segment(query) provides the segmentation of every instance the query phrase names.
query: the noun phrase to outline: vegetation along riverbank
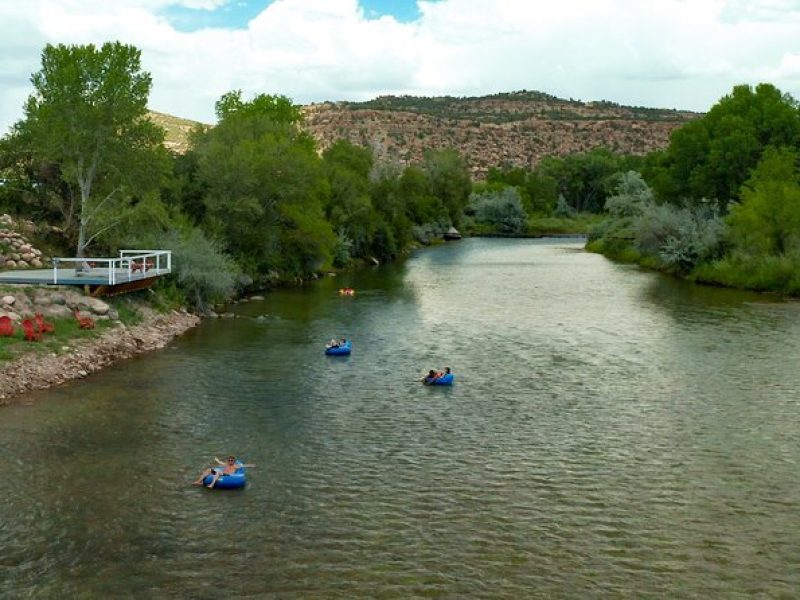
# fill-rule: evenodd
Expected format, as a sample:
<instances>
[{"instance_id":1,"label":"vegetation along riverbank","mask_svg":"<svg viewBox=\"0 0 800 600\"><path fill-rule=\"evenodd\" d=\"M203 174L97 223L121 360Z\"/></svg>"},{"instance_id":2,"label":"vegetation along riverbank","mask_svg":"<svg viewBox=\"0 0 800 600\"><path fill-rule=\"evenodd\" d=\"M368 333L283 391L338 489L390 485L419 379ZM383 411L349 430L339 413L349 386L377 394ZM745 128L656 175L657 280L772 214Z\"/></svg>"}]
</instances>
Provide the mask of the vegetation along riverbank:
<instances>
[{"instance_id":1,"label":"vegetation along riverbank","mask_svg":"<svg viewBox=\"0 0 800 600\"><path fill-rule=\"evenodd\" d=\"M215 105L217 121L213 126L195 124L181 145L167 144L167 133L147 107L152 82L135 47L119 43L101 45L46 45L22 118L0 142L0 213L0 270L49 267L52 256L114 256L123 248L154 248L172 251L172 272L149 291L134 293L128 301L160 332L165 319L189 323L187 312L210 315L212 306L283 283L302 281L333 271L394 260L422 244L438 243L451 226L466 235L588 234L589 249L700 282L790 294L800 294L800 173L796 159L800 140L800 114L796 100L769 84L737 86L705 115L631 111L621 107L570 102L570 111L520 110L520 102L559 102L530 91L491 99L493 122L477 121L483 131L523 117L530 131L583 131L565 147L554 135L527 157L496 156L496 164L476 163L481 135L447 138L413 129L415 152L381 152L381 142L350 133L338 116L333 130L319 112L302 108L284 96L260 94L248 100L236 89L223 95ZM385 101L368 109L375 120L397 110L396 126L427 127L481 111L481 99ZM628 143L620 145L609 125L594 139L586 119L624 119L637 114L636 126L625 129ZM20 351L35 353L32 345L14 346L0 361L16 363ZM2 308L17 325L24 316L9 305ZM634 135L645 136L647 143L633 143Z\"/></svg>"}]
</instances>

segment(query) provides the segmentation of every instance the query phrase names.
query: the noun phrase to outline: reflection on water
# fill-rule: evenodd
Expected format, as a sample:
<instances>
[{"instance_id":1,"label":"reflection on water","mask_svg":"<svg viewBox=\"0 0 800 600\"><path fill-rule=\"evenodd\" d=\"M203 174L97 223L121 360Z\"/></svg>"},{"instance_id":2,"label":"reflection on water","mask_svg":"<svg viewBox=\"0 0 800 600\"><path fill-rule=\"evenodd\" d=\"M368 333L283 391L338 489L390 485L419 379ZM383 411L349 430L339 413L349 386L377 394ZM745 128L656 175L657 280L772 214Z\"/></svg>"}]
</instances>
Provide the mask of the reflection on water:
<instances>
[{"instance_id":1,"label":"reflection on water","mask_svg":"<svg viewBox=\"0 0 800 600\"><path fill-rule=\"evenodd\" d=\"M162 352L134 360L78 383L38 394L0 412L0 448L6 461L0 492L0 596L43 597L364 597L679 597L792 596L800 586L800 485L797 478L800 455L800 307L747 294L694 286L582 253L573 241L468 240L419 253L407 262L325 280L236 307L241 319L205 323ZM228 493L194 489L188 485L210 458L232 452L256 463L247 489ZM418 380L423 370L451 365L458 379L452 389L423 387ZM325 357L322 344L333 336L350 336L355 342L350 358ZM337 288L355 287L356 297L339 297Z\"/></svg>"}]
</instances>

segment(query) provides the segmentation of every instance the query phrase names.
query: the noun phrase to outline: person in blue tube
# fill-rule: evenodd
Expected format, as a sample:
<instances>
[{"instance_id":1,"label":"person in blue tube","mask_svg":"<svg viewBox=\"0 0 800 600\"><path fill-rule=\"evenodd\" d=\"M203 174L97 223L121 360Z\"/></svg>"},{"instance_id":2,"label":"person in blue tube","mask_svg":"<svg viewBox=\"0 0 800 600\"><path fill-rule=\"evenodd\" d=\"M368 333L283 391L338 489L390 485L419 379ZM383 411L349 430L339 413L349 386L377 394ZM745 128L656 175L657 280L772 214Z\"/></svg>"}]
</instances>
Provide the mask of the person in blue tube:
<instances>
[{"instance_id":1,"label":"person in blue tube","mask_svg":"<svg viewBox=\"0 0 800 600\"><path fill-rule=\"evenodd\" d=\"M224 462L216 457L214 459L219 466L206 468L202 473L198 479L194 481L192 485L197 486L201 486L206 477L213 474L213 478L208 487L212 489L222 475L231 474L235 473L239 467L236 463L236 457L230 454Z\"/></svg>"}]
</instances>

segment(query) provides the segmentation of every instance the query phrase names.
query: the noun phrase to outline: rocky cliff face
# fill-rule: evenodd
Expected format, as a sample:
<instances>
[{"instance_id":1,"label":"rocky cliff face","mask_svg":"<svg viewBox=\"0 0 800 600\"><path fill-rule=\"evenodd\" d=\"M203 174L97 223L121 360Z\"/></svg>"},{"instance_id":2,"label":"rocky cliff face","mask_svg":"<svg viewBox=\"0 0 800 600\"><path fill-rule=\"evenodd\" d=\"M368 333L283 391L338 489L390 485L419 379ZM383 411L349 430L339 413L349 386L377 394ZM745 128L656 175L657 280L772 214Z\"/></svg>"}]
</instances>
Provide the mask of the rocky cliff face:
<instances>
[{"instance_id":1,"label":"rocky cliff face","mask_svg":"<svg viewBox=\"0 0 800 600\"><path fill-rule=\"evenodd\" d=\"M455 148L467 161L475 177L480 178L493 166L510 165L533 169L544 156L561 156L602 147L618 153L642 155L667 146L672 131L701 114L677 110L622 106L608 102L585 102L561 99L539 92L522 91L474 98L387 96L360 103L343 102L314 104L303 107L307 130L316 138L320 151L340 139L346 139L358 145L371 147L377 158L404 166L420 162L426 149ZM188 150L188 134L198 123L151 111L150 118L167 129L166 145L179 153Z\"/></svg>"},{"instance_id":2,"label":"rocky cliff face","mask_svg":"<svg viewBox=\"0 0 800 600\"><path fill-rule=\"evenodd\" d=\"M405 165L421 161L425 149L456 148L466 160L475 176L480 179L492 166L507 165L534 168L544 156L561 156L602 147L618 153L642 155L667 146L672 130L701 115L684 111L627 107L605 102L584 102L560 99L536 92L517 92L474 98L448 98L384 97L365 103L325 103L305 106L306 126L323 150L342 137L358 145L372 147L378 159Z\"/></svg>"}]
</instances>

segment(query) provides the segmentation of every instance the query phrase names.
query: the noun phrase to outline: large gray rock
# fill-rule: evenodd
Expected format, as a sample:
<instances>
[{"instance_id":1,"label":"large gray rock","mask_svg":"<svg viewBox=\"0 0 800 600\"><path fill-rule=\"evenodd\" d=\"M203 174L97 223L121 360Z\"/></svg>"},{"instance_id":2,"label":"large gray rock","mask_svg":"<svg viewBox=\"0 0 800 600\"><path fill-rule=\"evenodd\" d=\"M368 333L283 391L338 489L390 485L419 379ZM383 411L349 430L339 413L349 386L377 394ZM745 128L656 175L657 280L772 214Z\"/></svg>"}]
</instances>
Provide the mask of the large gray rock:
<instances>
[{"instance_id":1,"label":"large gray rock","mask_svg":"<svg viewBox=\"0 0 800 600\"><path fill-rule=\"evenodd\" d=\"M40 306L44 306L49 305L53 303L51 296L46 293L40 292L34 296L33 301L36 305Z\"/></svg>"},{"instance_id":2,"label":"large gray rock","mask_svg":"<svg viewBox=\"0 0 800 600\"><path fill-rule=\"evenodd\" d=\"M72 316L72 312L67 306L58 304L49 304L41 307L41 312L46 316L54 318L68 318Z\"/></svg>"},{"instance_id":3,"label":"large gray rock","mask_svg":"<svg viewBox=\"0 0 800 600\"><path fill-rule=\"evenodd\" d=\"M51 295L51 299L53 304L64 305L66 304L66 298L64 294L62 293L55 293Z\"/></svg>"},{"instance_id":4,"label":"large gray rock","mask_svg":"<svg viewBox=\"0 0 800 600\"><path fill-rule=\"evenodd\" d=\"M11 295L6 295L1 298L0 301L3 304L9 306L13 306L16 301L15 297Z\"/></svg>"},{"instance_id":5,"label":"large gray rock","mask_svg":"<svg viewBox=\"0 0 800 600\"><path fill-rule=\"evenodd\" d=\"M80 304L85 306L93 313L97 315L105 315L109 312L110 308L108 304L101 300L97 298L89 297L85 297L81 299Z\"/></svg>"}]
</instances>

